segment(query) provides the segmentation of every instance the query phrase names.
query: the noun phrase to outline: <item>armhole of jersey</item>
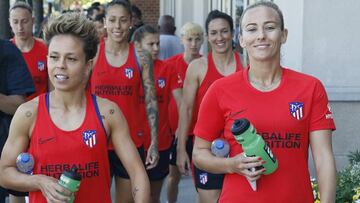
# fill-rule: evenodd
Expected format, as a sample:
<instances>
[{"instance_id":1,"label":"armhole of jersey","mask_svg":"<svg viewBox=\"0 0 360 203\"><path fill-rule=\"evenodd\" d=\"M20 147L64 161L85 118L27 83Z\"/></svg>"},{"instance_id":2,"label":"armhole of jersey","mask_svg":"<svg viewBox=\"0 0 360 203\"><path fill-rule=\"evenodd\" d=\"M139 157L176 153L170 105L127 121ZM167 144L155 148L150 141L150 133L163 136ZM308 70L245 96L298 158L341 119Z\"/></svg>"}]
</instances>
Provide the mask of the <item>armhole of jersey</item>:
<instances>
[{"instance_id":1,"label":"armhole of jersey","mask_svg":"<svg viewBox=\"0 0 360 203\"><path fill-rule=\"evenodd\" d=\"M134 57L136 62L137 68L139 72L141 79L142 81L142 70L140 65L136 54L136 50L134 46L133 50L134 52Z\"/></svg>"},{"instance_id":2,"label":"armhole of jersey","mask_svg":"<svg viewBox=\"0 0 360 203\"><path fill-rule=\"evenodd\" d=\"M49 94L48 91L45 95L45 100L46 108L48 112L49 113L50 113L49 110ZM40 96L39 99L41 98Z\"/></svg>"},{"instance_id":3,"label":"armhole of jersey","mask_svg":"<svg viewBox=\"0 0 360 203\"><path fill-rule=\"evenodd\" d=\"M91 94L93 95L91 95L93 103L95 108L96 114L98 118L99 122L100 122L106 136L108 136L107 134L102 120L101 117L99 109L96 98L96 95Z\"/></svg>"},{"instance_id":4,"label":"armhole of jersey","mask_svg":"<svg viewBox=\"0 0 360 203\"><path fill-rule=\"evenodd\" d=\"M134 56L136 63L137 68L139 72L140 78L140 82L141 80L140 84L144 91L144 86L142 76L142 70L140 65L136 54L136 50L134 46L133 51L134 49ZM145 96L145 91L144 94Z\"/></svg>"}]
</instances>

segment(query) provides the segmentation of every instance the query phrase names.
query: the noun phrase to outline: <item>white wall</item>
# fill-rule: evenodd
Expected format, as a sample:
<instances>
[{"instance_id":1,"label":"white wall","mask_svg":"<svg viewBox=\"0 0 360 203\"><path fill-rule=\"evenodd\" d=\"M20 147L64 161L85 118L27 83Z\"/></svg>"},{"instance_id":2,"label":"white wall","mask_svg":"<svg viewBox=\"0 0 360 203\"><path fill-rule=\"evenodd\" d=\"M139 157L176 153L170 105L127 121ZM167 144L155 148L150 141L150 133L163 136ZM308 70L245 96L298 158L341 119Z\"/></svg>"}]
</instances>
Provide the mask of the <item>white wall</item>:
<instances>
[{"instance_id":1,"label":"white wall","mask_svg":"<svg viewBox=\"0 0 360 203\"><path fill-rule=\"evenodd\" d=\"M303 71L313 75L320 79L324 84L327 90L330 100L360 100L360 18L360 11L359 13L360 4L360 0L348 0L344 1L334 0L319 0L315 1L309 0L305 0L304 7L304 22L303 31L304 35L303 52Z\"/></svg>"},{"instance_id":2,"label":"white wall","mask_svg":"<svg viewBox=\"0 0 360 203\"><path fill-rule=\"evenodd\" d=\"M279 6L283 13L285 26L288 30L288 35L287 42L283 45L282 50L282 65L298 71L302 71L302 60L303 56L302 54L303 46L302 48L303 36L303 0L290 1L291 3L287 0L275 0L274 2Z\"/></svg>"}]
</instances>

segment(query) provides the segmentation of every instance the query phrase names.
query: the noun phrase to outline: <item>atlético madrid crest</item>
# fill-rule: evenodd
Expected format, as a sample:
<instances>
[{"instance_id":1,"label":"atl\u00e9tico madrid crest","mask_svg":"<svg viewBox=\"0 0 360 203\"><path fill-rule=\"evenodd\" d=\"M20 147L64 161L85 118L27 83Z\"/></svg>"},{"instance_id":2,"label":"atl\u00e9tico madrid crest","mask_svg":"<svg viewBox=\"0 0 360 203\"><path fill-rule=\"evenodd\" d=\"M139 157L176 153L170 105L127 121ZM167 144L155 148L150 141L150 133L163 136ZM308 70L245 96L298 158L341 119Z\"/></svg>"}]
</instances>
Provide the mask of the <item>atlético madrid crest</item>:
<instances>
[{"instance_id":1,"label":"atl\u00e9tico madrid crest","mask_svg":"<svg viewBox=\"0 0 360 203\"><path fill-rule=\"evenodd\" d=\"M208 182L208 174L206 173L202 173L200 174L199 175L200 183L204 185Z\"/></svg>"},{"instance_id":2,"label":"atl\u00e9tico madrid crest","mask_svg":"<svg viewBox=\"0 0 360 203\"><path fill-rule=\"evenodd\" d=\"M134 73L133 69L129 67L130 68L125 68L125 76L130 79L133 78Z\"/></svg>"},{"instance_id":3,"label":"atl\u00e9tico madrid crest","mask_svg":"<svg viewBox=\"0 0 360 203\"><path fill-rule=\"evenodd\" d=\"M290 110L290 115L291 113L292 117L296 118L298 120L302 119L304 115L304 106L303 102L290 102L289 106Z\"/></svg>"},{"instance_id":4,"label":"atl\u00e9tico madrid crest","mask_svg":"<svg viewBox=\"0 0 360 203\"><path fill-rule=\"evenodd\" d=\"M165 78L159 78L158 80L158 84L159 88L164 88L166 84L166 82Z\"/></svg>"},{"instance_id":5,"label":"atl\u00e9tico madrid crest","mask_svg":"<svg viewBox=\"0 0 360 203\"><path fill-rule=\"evenodd\" d=\"M45 62L43 61L38 61L37 63L37 67L39 71L44 71L45 69Z\"/></svg>"},{"instance_id":6,"label":"atl\u00e9tico madrid crest","mask_svg":"<svg viewBox=\"0 0 360 203\"><path fill-rule=\"evenodd\" d=\"M96 144L96 130L86 130L82 132L83 141L88 147L93 148Z\"/></svg>"}]
</instances>

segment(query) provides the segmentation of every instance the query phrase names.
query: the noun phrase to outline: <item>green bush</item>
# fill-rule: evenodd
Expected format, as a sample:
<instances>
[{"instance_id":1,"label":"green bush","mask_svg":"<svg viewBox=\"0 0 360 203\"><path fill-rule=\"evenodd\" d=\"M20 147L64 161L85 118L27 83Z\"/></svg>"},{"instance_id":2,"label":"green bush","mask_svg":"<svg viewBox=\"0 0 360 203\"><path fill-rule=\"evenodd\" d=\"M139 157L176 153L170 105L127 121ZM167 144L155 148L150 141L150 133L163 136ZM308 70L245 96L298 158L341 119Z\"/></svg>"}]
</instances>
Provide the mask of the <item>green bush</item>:
<instances>
[{"instance_id":1,"label":"green bush","mask_svg":"<svg viewBox=\"0 0 360 203\"><path fill-rule=\"evenodd\" d=\"M358 151L352 152L348 155L349 161L350 162L348 166L342 170L337 173L337 177L336 198L336 202L338 203L342 203L349 202L347 203L356 202L360 202L359 198L360 188L360 151L356 150Z\"/></svg>"}]
</instances>

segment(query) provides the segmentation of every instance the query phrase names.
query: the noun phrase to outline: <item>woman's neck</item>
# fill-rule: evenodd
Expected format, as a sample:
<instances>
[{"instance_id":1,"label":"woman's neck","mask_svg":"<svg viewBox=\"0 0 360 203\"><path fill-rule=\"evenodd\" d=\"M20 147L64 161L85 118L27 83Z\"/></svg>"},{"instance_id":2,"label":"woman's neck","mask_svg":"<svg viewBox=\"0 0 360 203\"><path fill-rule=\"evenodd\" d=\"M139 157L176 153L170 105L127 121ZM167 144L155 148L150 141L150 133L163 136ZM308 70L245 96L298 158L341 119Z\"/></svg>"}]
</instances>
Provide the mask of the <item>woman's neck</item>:
<instances>
[{"instance_id":1,"label":"woman's neck","mask_svg":"<svg viewBox=\"0 0 360 203\"><path fill-rule=\"evenodd\" d=\"M26 39L22 39L15 37L15 43L18 48L21 52L28 52L33 48L35 41L33 37L30 37Z\"/></svg>"},{"instance_id":2,"label":"woman's neck","mask_svg":"<svg viewBox=\"0 0 360 203\"><path fill-rule=\"evenodd\" d=\"M128 42L124 42L118 43L114 42L108 37L105 42L105 49L107 53L110 53L115 54L120 52L127 51L129 44Z\"/></svg>"},{"instance_id":3,"label":"woman's neck","mask_svg":"<svg viewBox=\"0 0 360 203\"><path fill-rule=\"evenodd\" d=\"M250 61L250 66L248 74L248 79L252 86L262 91L269 91L274 89L280 85L280 83L282 75L282 70L279 61L259 62L254 62Z\"/></svg>"},{"instance_id":4,"label":"woman's neck","mask_svg":"<svg viewBox=\"0 0 360 203\"><path fill-rule=\"evenodd\" d=\"M191 54L187 54L189 53L184 52L183 58L186 63L188 64L193 60L200 57L201 56L200 53L196 54L197 55Z\"/></svg>"},{"instance_id":5,"label":"woman's neck","mask_svg":"<svg viewBox=\"0 0 360 203\"><path fill-rule=\"evenodd\" d=\"M65 109L71 109L80 107L84 105L86 101L85 97L86 98L84 89L78 89L74 91L63 91L57 90L55 89L54 91L50 92L50 101L52 102L52 106L53 105L64 108Z\"/></svg>"}]
</instances>

